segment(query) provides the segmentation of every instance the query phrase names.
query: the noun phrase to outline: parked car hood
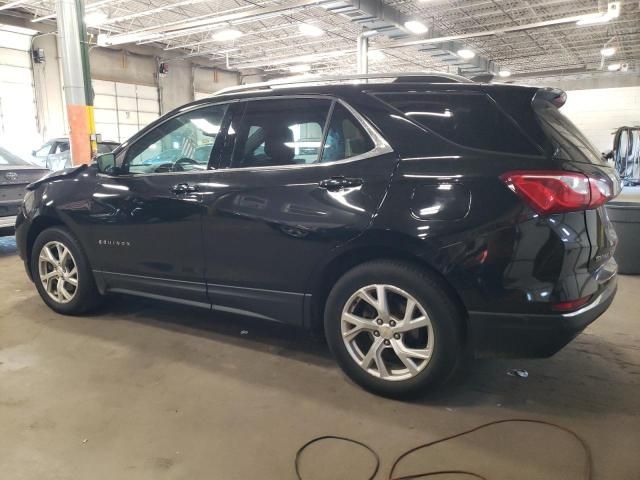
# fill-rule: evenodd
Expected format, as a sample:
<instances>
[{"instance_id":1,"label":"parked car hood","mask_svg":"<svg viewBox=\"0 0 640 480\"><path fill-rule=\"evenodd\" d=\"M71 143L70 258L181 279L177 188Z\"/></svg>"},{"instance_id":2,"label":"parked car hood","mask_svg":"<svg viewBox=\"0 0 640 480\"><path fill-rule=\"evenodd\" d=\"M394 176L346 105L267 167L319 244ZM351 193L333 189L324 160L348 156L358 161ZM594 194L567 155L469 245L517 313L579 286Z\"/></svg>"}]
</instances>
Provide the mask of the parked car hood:
<instances>
[{"instance_id":1,"label":"parked car hood","mask_svg":"<svg viewBox=\"0 0 640 480\"><path fill-rule=\"evenodd\" d=\"M71 178L75 176L89 167L83 164L78 166L67 168L53 172L48 174L36 181L26 186L26 190L34 190L38 188L41 184L47 183L51 181L66 178Z\"/></svg>"}]
</instances>

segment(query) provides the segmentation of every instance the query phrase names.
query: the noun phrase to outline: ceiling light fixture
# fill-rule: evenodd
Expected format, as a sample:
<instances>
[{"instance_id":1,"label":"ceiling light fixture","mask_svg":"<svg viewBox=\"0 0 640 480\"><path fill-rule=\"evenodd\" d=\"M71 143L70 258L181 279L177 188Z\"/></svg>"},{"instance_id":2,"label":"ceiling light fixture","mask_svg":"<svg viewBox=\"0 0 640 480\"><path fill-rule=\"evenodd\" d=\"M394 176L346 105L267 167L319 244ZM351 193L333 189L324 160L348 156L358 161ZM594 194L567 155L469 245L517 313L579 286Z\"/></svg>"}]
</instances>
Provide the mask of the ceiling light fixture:
<instances>
[{"instance_id":1,"label":"ceiling light fixture","mask_svg":"<svg viewBox=\"0 0 640 480\"><path fill-rule=\"evenodd\" d=\"M504 69L506 70L500 70L498 73L499 77L506 78L511 76L511 71Z\"/></svg>"},{"instance_id":2,"label":"ceiling light fixture","mask_svg":"<svg viewBox=\"0 0 640 480\"><path fill-rule=\"evenodd\" d=\"M585 15L579 20L575 23L579 26L591 25L605 23L620 16L621 1L612 1L608 3L607 12L603 13L598 13Z\"/></svg>"},{"instance_id":3,"label":"ceiling light fixture","mask_svg":"<svg viewBox=\"0 0 640 480\"><path fill-rule=\"evenodd\" d=\"M614 64L609 64L607 68L608 68L609 71L617 71L621 69L621 64L619 63L612 63Z\"/></svg>"},{"instance_id":4,"label":"ceiling light fixture","mask_svg":"<svg viewBox=\"0 0 640 480\"><path fill-rule=\"evenodd\" d=\"M475 57L475 52L469 49L461 49L457 51L457 55L462 58L465 59L471 59Z\"/></svg>"},{"instance_id":5,"label":"ceiling light fixture","mask_svg":"<svg viewBox=\"0 0 640 480\"><path fill-rule=\"evenodd\" d=\"M325 32L320 28L314 25L309 24L305 23L301 23L298 27L300 33L304 35L309 36L317 37L322 36Z\"/></svg>"},{"instance_id":6,"label":"ceiling light fixture","mask_svg":"<svg viewBox=\"0 0 640 480\"><path fill-rule=\"evenodd\" d=\"M231 41L236 39L242 36L243 34L241 31L233 29L228 29L220 31L214 34L211 38L216 41Z\"/></svg>"},{"instance_id":7,"label":"ceiling light fixture","mask_svg":"<svg viewBox=\"0 0 640 480\"><path fill-rule=\"evenodd\" d=\"M291 65L288 70L292 73L303 73L308 72L311 70L311 66L307 64L300 64L296 65Z\"/></svg>"},{"instance_id":8,"label":"ceiling light fixture","mask_svg":"<svg viewBox=\"0 0 640 480\"><path fill-rule=\"evenodd\" d=\"M616 52L616 48L614 47L603 47L600 52L602 56L606 57L610 57L614 55Z\"/></svg>"},{"instance_id":9,"label":"ceiling light fixture","mask_svg":"<svg viewBox=\"0 0 640 480\"><path fill-rule=\"evenodd\" d=\"M97 10L90 12L85 15L84 19L86 26L91 27L96 27L104 23L108 19L108 15L104 11L100 10Z\"/></svg>"},{"instance_id":10,"label":"ceiling light fixture","mask_svg":"<svg viewBox=\"0 0 640 480\"><path fill-rule=\"evenodd\" d=\"M417 34L423 34L427 32L428 31L428 27L423 23L417 20L409 20L404 23L404 27L409 31L412 33Z\"/></svg>"}]
</instances>

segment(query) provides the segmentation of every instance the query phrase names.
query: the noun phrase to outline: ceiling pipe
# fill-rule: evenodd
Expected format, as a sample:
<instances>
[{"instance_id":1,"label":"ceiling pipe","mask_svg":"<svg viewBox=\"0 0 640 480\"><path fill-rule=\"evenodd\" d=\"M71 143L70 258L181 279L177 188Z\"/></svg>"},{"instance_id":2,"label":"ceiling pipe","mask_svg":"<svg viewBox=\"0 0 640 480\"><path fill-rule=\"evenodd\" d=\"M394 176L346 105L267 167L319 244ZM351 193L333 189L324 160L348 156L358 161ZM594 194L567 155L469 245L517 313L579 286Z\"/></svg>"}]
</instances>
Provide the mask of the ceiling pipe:
<instances>
[{"instance_id":1,"label":"ceiling pipe","mask_svg":"<svg viewBox=\"0 0 640 480\"><path fill-rule=\"evenodd\" d=\"M486 31L475 32L464 34L446 36L430 38L412 41L398 41L395 43L377 47L378 50L384 50L431 44L436 44L449 41L498 35L518 31L527 30L571 23L575 23L586 15L580 15L533 23L508 27ZM234 66L234 68L255 68L273 65L282 65L301 61L299 57L291 57L287 59L278 59L270 61L248 62L244 64ZM314 58L327 58L347 55L356 53L356 49L345 49L316 54L312 54Z\"/></svg>"},{"instance_id":2,"label":"ceiling pipe","mask_svg":"<svg viewBox=\"0 0 640 480\"><path fill-rule=\"evenodd\" d=\"M287 11L298 10L306 7L320 5L327 2L329 0L298 0L288 3L264 8L262 7L235 13L223 15L217 15L209 18L181 21L177 24L152 27L137 32L133 32L117 35L108 36L104 39L105 45L116 45L135 42L143 40L149 40L152 38L161 38L163 34L182 32L188 30L215 24L235 22L251 19L263 19L267 16L276 14L280 14Z\"/></svg>"}]
</instances>

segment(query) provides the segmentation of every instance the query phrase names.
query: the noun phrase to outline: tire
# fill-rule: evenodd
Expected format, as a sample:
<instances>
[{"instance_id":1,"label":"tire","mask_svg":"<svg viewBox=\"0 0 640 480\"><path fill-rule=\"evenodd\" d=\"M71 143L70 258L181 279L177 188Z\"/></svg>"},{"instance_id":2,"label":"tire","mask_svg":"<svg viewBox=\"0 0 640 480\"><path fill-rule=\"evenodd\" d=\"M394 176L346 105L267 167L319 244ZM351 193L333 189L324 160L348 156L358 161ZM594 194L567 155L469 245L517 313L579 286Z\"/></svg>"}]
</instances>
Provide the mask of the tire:
<instances>
[{"instance_id":1,"label":"tire","mask_svg":"<svg viewBox=\"0 0 640 480\"><path fill-rule=\"evenodd\" d=\"M461 337L463 318L459 307L437 280L416 266L401 261L381 260L366 263L352 269L341 277L331 291L326 302L324 319L325 333L330 348L339 365L352 380L367 390L386 397L407 398L433 389L450 377L463 353L463 343ZM379 302L379 287L384 289L383 298L387 299L387 315ZM406 310L411 301L415 302L412 312L407 317ZM382 353L371 358L371 350ZM378 361L385 365L379 369Z\"/></svg>"},{"instance_id":2,"label":"tire","mask_svg":"<svg viewBox=\"0 0 640 480\"><path fill-rule=\"evenodd\" d=\"M35 240L32 250L30 264L33 280L42 299L51 309L61 314L74 315L85 313L98 306L101 300L89 263L77 239L67 229L60 227L52 227L41 232ZM63 285L61 289L58 285L61 281ZM61 264L60 270L55 266ZM48 276L45 282L42 278Z\"/></svg>"}]
</instances>

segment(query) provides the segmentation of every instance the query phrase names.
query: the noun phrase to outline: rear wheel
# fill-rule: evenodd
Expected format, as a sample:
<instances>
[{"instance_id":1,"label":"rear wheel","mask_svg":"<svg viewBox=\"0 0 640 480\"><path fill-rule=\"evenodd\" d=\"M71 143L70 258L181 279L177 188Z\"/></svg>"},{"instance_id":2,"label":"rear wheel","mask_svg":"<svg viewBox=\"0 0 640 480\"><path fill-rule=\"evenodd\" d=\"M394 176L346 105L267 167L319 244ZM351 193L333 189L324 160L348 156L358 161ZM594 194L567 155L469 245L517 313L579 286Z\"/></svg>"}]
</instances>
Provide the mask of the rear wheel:
<instances>
[{"instance_id":1,"label":"rear wheel","mask_svg":"<svg viewBox=\"0 0 640 480\"><path fill-rule=\"evenodd\" d=\"M325 311L325 331L329 345L339 364L348 376L366 389L385 396L400 397L419 393L442 382L451 374L462 352L460 336L461 315L455 303L438 283L426 273L410 264L392 261L374 261L359 266L346 273L336 284L329 295Z\"/></svg>"},{"instance_id":2,"label":"rear wheel","mask_svg":"<svg viewBox=\"0 0 640 480\"><path fill-rule=\"evenodd\" d=\"M97 290L91 270L84 254L78 242L66 229L59 227L52 227L41 232L34 243L31 260L31 270L36 287L41 297L50 308L57 312L65 314L78 314L83 313L97 306L101 298Z\"/></svg>"}]
</instances>

